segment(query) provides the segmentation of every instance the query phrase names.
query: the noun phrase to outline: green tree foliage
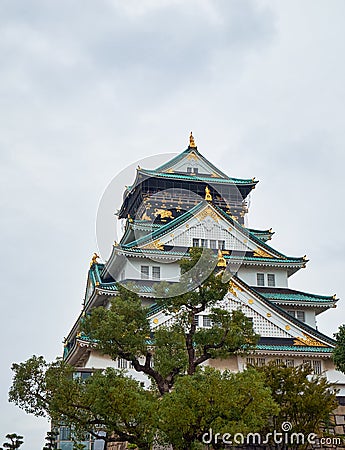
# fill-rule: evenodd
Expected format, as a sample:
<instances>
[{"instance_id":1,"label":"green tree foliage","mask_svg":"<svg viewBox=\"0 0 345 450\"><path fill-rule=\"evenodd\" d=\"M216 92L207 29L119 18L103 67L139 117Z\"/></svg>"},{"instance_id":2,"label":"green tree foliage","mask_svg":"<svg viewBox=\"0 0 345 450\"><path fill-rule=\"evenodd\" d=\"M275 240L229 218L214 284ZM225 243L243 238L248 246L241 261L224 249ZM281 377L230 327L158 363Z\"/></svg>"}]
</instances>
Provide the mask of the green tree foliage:
<instances>
[{"instance_id":1,"label":"green tree foliage","mask_svg":"<svg viewBox=\"0 0 345 450\"><path fill-rule=\"evenodd\" d=\"M269 426L262 430L262 433L272 432L272 429L281 432L283 422L289 422L292 427L292 432L298 433L302 433L306 436L310 433L319 433L321 428L328 425L330 415L337 405L336 396L336 392L324 376L320 375L314 375L310 365L306 364L295 367L288 367L284 365L277 365L272 362L266 366L257 368L257 371L264 376L266 386L271 389L273 399L280 406L279 414L273 414L272 419ZM275 446L274 445L269 448L284 448L293 449L296 447L291 446L287 447ZM299 446L298 449L303 449L303 446Z\"/></svg>"},{"instance_id":2,"label":"green tree foliage","mask_svg":"<svg viewBox=\"0 0 345 450\"><path fill-rule=\"evenodd\" d=\"M10 434L7 434L6 436L6 440L7 438L9 442L5 442L3 445L4 449L15 450L19 448L24 443L23 438L23 436L18 435L14 433Z\"/></svg>"},{"instance_id":3,"label":"green tree foliage","mask_svg":"<svg viewBox=\"0 0 345 450\"><path fill-rule=\"evenodd\" d=\"M152 334L148 317L148 309L142 306L139 296L118 285L119 294L112 300L110 310L103 307L96 308L83 320L82 330L101 352L108 355L113 359L122 358L131 362L135 370L151 377L162 396L171 390L177 376L185 374L193 375L199 365L210 359L228 357L234 354L249 351L256 343L259 337L253 332L252 322L240 311L229 312L214 306L218 301L222 300L228 289L228 283L224 283L224 274L209 269L216 266L216 256L208 249L191 249L190 258L181 261L181 282L172 285L163 282L157 290L158 296L156 303L166 313L174 316L173 326L161 327ZM207 329L197 329L195 322L196 315L210 310L210 316L213 325ZM195 280L200 280L200 284L195 288Z\"/></svg>"},{"instance_id":4,"label":"green tree foliage","mask_svg":"<svg viewBox=\"0 0 345 450\"><path fill-rule=\"evenodd\" d=\"M13 364L14 376L8 399L29 413L39 416L48 416L55 423L62 423L73 428L75 434L82 439L84 434L88 432L96 438L103 439L107 442L112 441L127 441L135 444L140 448L146 449L152 444L154 428L153 423L154 405L156 394L142 388L136 380L127 377L122 373L108 367L104 372L98 371L85 380L74 376L74 368L59 360L49 364L41 357L34 356L24 363L18 364ZM100 431L104 432L106 436L100 435Z\"/></svg>"},{"instance_id":5,"label":"green tree foliage","mask_svg":"<svg viewBox=\"0 0 345 450\"><path fill-rule=\"evenodd\" d=\"M271 415L278 413L278 407L272 399L269 388L265 387L264 377L253 369L234 374L227 371L222 373L218 370L210 368L203 370L197 370L193 376L178 378L171 393L164 396L160 403L158 427L168 442L172 444L174 448L185 449L191 448L197 442L202 443L202 437L212 429L212 434L237 433L246 433L259 431L267 422Z\"/></svg>"},{"instance_id":6,"label":"green tree foliage","mask_svg":"<svg viewBox=\"0 0 345 450\"><path fill-rule=\"evenodd\" d=\"M43 446L43 450L52 450L57 449L57 438L58 432L56 431L48 431L45 440L47 441L44 447Z\"/></svg>"},{"instance_id":7,"label":"green tree foliage","mask_svg":"<svg viewBox=\"0 0 345 450\"><path fill-rule=\"evenodd\" d=\"M341 325L343 326L340 326L338 331L334 336L336 340L336 346L333 352L333 358L335 365L336 369L344 373L345 373L345 325Z\"/></svg>"}]
</instances>

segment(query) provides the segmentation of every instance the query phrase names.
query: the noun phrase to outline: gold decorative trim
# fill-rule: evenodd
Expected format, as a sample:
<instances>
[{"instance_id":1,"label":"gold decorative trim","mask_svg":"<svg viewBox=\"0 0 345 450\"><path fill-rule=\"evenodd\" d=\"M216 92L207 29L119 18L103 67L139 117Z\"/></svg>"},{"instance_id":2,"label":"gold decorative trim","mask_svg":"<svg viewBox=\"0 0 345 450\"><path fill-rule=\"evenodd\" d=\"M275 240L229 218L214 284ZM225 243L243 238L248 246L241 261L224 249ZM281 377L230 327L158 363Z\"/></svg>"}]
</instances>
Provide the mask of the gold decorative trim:
<instances>
[{"instance_id":1,"label":"gold decorative trim","mask_svg":"<svg viewBox=\"0 0 345 450\"><path fill-rule=\"evenodd\" d=\"M95 252L92 257L92 259L90 263L90 266L91 268L93 264L98 263L97 259L99 258L99 255Z\"/></svg>"},{"instance_id":2,"label":"gold decorative trim","mask_svg":"<svg viewBox=\"0 0 345 450\"><path fill-rule=\"evenodd\" d=\"M248 304L252 305L254 302L254 300L253 299L249 299L248 302Z\"/></svg>"},{"instance_id":3,"label":"gold decorative trim","mask_svg":"<svg viewBox=\"0 0 345 450\"><path fill-rule=\"evenodd\" d=\"M226 261L223 255L221 250L219 248L218 253L218 259L217 266L220 267L226 267Z\"/></svg>"},{"instance_id":4,"label":"gold decorative trim","mask_svg":"<svg viewBox=\"0 0 345 450\"><path fill-rule=\"evenodd\" d=\"M294 345L297 346L303 346L322 347L326 347L326 345L317 340L318 339L313 338L305 333L303 332L302 331L303 337L297 337L294 341Z\"/></svg>"},{"instance_id":5,"label":"gold decorative trim","mask_svg":"<svg viewBox=\"0 0 345 450\"><path fill-rule=\"evenodd\" d=\"M189 138L189 147L192 148L196 148L195 141L192 133L191 131Z\"/></svg>"},{"instance_id":6,"label":"gold decorative trim","mask_svg":"<svg viewBox=\"0 0 345 450\"><path fill-rule=\"evenodd\" d=\"M265 251L261 249L257 248L258 249L254 250L254 256L263 257L273 258L274 257Z\"/></svg>"},{"instance_id":7,"label":"gold decorative trim","mask_svg":"<svg viewBox=\"0 0 345 450\"><path fill-rule=\"evenodd\" d=\"M285 328L285 330L289 331L291 328L289 325L286 325Z\"/></svg>"},{"instance_id":8,"label":"gold decorative trim","mask_svg":"<svg viewBox=\"0 0 345 450\"><path fill-rule=\"evenodd\" d=\"M154 241L149 243L142 248L145 249L156 249L163 250L164 246L163 245L160 241L159 239L158 239Z\"/></svg>"},{"instance_id":9,"label":"gold decorative trim","mask_svg":"<svg viewBox=\"0 0 345 450\"><path fill-rule=\"evenodd\" d=\"M213 209L208 206L207 208L198 213L195 217L200 220L202 220L209 216L209 217L213 218L216 222L219 222L219 217Z\"/></svg>"},{"instance_id":10,"label":"gold decorative trim","mask_svg":"<svg viewBox=\"0 0 345 450\"><path fill-rule=\"evenodd\" d=\"M212 196L210 192L210 190L208 186L206 186L205 189L205 200L208 201L212 201Z\"/></svg>"},{"instance_id":11,"label":"gold decorative trim","mask_svg":"<svg viewBox=\"0 0 345 450\"><path fill-rule=\"evenodd\" d=\"M233 282L231 280L229 283L228 292L235 296L236 297L237 297L237 293L234 288L235 287Z\"/></svg>"}]
</instances>

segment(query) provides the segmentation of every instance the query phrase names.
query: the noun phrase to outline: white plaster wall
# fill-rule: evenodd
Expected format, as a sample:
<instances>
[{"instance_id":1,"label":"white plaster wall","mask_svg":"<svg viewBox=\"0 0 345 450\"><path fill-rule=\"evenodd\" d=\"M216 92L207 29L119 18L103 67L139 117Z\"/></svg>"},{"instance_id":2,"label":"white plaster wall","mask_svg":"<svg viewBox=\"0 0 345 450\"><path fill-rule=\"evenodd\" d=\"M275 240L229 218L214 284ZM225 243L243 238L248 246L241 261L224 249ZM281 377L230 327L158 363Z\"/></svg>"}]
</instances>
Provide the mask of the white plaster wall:
<instances>
[{"instance_id":1,"label":"white plaster wall","mask_svg":"<svg viewBox=\"0 0 345 450\"><path fill-rule=\"evenodd\" d=\"M93 351L90 355L88 360L85 366L85 368L99 369L103 369L109 367L117 369L118 367L117 361L112 360L110 357L101 354L97 352ZM138 372L133 369L127 369L126 372L127 374L140 382L143 382L146 388L150 387L151 383L149 379L144 373Z\"/></svg>"},{"instance_id":2,"label":"white plaster wall","mask_svg":"<svg viewBox=\"0 0 345 450\"><path fill-rule=\"evenodd\" d=\"M311 310L305 310L305 323L309 325L314 328L316 328L316 324L315 311Z\"/></svg>"},{"instance_id":3,"label":"white plaster wall","mask_svg":"<svg viewBox=\"0 0 345 450\"><path fill-rule=\"evenodd\" d=\"M128 258L127 262L126 262L124 278L127 279L141 279L141 265L149 266L149 279L152 279L152 267L157 267L158 265L161 269L161 280L174 281L179 281L180 268L178 263L176 262L167 261L166 263L161 260L157 260L146 258L140 258L136 259L132 258Z\"/></svg>"},{"instance_id":4,"label":"white plaster wall","mask_svg":"<svg viewBox=\"0 0 345 450\"><path fill-rule=\"evenodd\" d=\"M252 268L253 267L247 267L241 266L238 272L238 277L248 284L250 286L257 286L257 273L265 273L265 286L268 286L267 279L267 274L275 274L275 278L276 286L274 287L288 287L288 283L287 270L285 269L269 268L257 266Z\"/></svg>"}]
</instances>

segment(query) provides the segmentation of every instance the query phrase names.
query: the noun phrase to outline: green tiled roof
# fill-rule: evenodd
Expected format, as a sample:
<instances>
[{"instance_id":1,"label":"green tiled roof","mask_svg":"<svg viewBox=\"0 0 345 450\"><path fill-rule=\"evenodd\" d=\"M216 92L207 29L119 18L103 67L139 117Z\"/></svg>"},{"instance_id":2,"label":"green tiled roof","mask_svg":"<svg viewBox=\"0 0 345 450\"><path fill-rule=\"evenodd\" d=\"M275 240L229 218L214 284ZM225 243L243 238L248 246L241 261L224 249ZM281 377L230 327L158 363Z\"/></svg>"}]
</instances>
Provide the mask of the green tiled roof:
<instances>
[{"instance_id":1,"label":"green tiled roof","mask_svg":"<svg viewBox=\"0 0 345 450\"><path fill-rule=\"evenodd\" d=\"M300 293L271 293L259 292L266 298L272 300L280 300L284 301L293 300L300 301L315 302L319 303L320 302L326 303L330 302L334 302L336 300L331 296L324 296L318 295L299 292Z\"/></svg>"},{"instance_id":2,"label":"green tiled roof","mask_svg":"<svg viewBox=\"0 0 345 450\"><path fill-rule=\"evenodd\" d=\"M172 173L158 172L155 170L141 169L137 171L146 175L165 178L174 179L181 179L191 181L198 181L219 184L248 185L254 185L259 182L256 180L254 181L251 179L223 178L211 177L206 177L195 175L191 175L176 173Z\"/></svg>"},{"instance_id":3,"label":"green tiled roof","mask_svg":"<svg viewBox=\"0 0 345 450\"><path fill-rule=\"evenodd\" d=\"M225 254L223 255L225 259L234 260L241 260L248 261L261 262L282 263L302 263L304 259L300 258L277 258L273 257L271 258L267 257L255 256L252 257L248 256L240 257L242 256L237 256L227 255Z\"/></svg>"},{"instance_id":4,"label":"green tiled roof","mask_svg":"<svg viewBox=\"0 0 345 450\"><path fill-rule=\"evenodd\" d=\"M333 349L330 347L299 346L295 346L273 345L269 345L259 344L255 347L259 350L282 351L311 352L322 353L332 353Z\"/></svg>"}]
</instances>

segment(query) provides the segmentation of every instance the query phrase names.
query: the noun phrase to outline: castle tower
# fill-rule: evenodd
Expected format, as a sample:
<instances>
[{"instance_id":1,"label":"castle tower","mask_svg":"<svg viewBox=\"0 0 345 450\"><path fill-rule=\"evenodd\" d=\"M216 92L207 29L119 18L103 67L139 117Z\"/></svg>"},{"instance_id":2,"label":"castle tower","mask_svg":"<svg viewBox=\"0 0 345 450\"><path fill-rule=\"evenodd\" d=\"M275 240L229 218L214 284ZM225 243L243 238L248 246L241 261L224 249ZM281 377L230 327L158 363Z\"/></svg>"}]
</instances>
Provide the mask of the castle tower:
<instances>
[{"instance_id":1,"label":"castle tower","mask_svg":"<svg viewBox=\"0 0 345 450\"><path fill-rule=\"evenodd\" d=\"M145 169L138 167L134 183L126 188L118 217L127 220L121 242L114 244L109 260L101 264L94 255L89 269L83 310L66 338L64 353L65 360L76 367L81 376L87 376L94 369L110 366L127 370L133 376L148 385L150 381L142 374L136 373L125 360L113 361L97 352L79 330L79 324L82 316L98 306L108 304L113 296L117 296L117 283L134 285L144 304L150 306L149 316L153 330L171 319L161 310L155 307L155 284L163 280L172 283L178 282L180 273L179 260L187 256L190 247L206 247L218 252L222 265L231 265L234 274L227 294L221 304L226 310L241 309L253 322L254 329L261 337L254 353L246 358L236 357L226 360L209 362L215 367L241 371L250 363L262 365L274 359L291 366L309 362L317 374L325 371L329 380L338 383L340 397L345 395L345 376L335 371L331 357L336 342L316 329L316 316L335 306L338 300L334 295L325 296L289 289L289 280L296 272L305 267L308 261L305 256L299 257L286 256L268 243L274 234L271 229L258 230L245 227L245 216L247 212L246 199L258 182L254 179L242 179L229 177L216 167L200 153L191 134L188 149L156 169ZM208 314L198 316L197 327L210 327Z\"/></svg>"}]
</instances>

